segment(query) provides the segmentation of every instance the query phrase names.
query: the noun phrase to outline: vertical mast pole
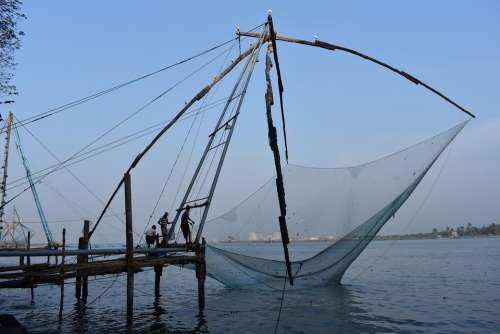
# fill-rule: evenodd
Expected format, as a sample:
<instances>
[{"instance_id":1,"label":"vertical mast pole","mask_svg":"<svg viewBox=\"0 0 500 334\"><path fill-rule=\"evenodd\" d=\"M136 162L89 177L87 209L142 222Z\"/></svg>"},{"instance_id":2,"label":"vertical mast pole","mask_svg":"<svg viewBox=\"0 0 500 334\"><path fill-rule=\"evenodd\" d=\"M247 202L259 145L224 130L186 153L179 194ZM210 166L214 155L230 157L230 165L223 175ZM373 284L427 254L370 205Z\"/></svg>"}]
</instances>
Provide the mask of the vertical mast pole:
<instances>
[{"instance_id":1,"label":"vertical mast pole","mask_svg":"<svg viewBox=\"0 0 500 334\"><path fill-rule=\"evenodd\" d=\"M268 45L266 55L265 74L267 86L265 97L269 144L273 153L276 171L276 185L280 210L279 223L285 259L285 262L289 280L291 285L293 285L293 279L288 249L289 239L286 221L286 207L285 194L282 171L281 168L281 159L277 139L277 130L273 123L272 114L272 105L274 104L270 73L272 65L271 54L273 51L273 45L271 41L268 41ZM271 20L270 14L267 20Z\"/></svg>"},{"instance_id":2,"label":"vertical mast pole","mask_svg":"<svg viewBox=\"0 0 500 334\"><path fill-rule=\"evenodd\" d=\"M7 175L8 159L10 140L11 130L13 118L13 114L9 111L6 123L6 138L4 148L3 163L2 167L3 171L2 179L0 185L0 197L1 195L0 204L0 238L1 240L4 221L4 208L6 200L6 189Z\"/></svg>"}]
</instances>

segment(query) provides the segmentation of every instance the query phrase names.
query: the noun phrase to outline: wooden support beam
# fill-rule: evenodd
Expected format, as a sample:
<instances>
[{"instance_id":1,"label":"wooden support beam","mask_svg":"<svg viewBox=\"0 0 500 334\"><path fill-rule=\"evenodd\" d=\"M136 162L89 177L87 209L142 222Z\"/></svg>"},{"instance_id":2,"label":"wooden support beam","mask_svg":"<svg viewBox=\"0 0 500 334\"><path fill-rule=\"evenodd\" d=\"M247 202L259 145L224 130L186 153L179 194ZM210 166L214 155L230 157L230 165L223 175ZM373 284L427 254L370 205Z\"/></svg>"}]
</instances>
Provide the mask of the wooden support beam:
<instances>
[{"instance_id":1,"label":"wooden support beam","mask_svg":"<svg viewBox=\"0 0 500 334\"><path fill-rule=\"evenodd\" d=\"M28 231L28 237L27 246L27 250L30 251L31 245L31 233L32 232ZM34 301L34 289L32 285L30 289L31 295L31 303L35 302ZM28 271L32 270L31 269L31 260L30 256L27 257L27 261Z\"/></svg>"},{"instance_id":2,"label":"wooden support beam","mask_svg":"<svg viewBox=\"0 0 500 334\"><path fill-rule=\"evenodd\" d=\"M89 220L84 220L83 235L83 248L87 250L89 246L89 236L90 224ZM86 303L88 295L88 276L83 274L82 279L82 300L85 304ZM82 263L88 263L88 255L83 255L82 258Z\"/></svg>"},{"instance_id":3,"label":"wooden support beam","mask_svg":"<svg viewBox=\"0 0 500 334\"><path fill-rule=\"evenodd\" d=\"M155 277L155 296L156 298L160 297L160 280L162 275L163 269L163 265L156 265L155 267L154 265Z\"/></svg>"},{"instance_id":4,"label":"wooden support beam","mask_svg":"<svg viewBox=\"0 0 500 334\"><path fill-rule=\"evenodd\" d=\"M198 300L199 312L203 312L205 305L205 288L206 270L206 266L205 253L206 243L204 238L202 238L202 244L197 246L196 255L197 259L196 264L196 276L198 283Z\"/></svg>"},{"instance_id":5,"label":"wooden support beam","mask_svg":"<svg viewBox=\"0 0 500 334\"><path fill-rule=\"evenodd\" d=\"M77 277L83 275L93 276L108 275L127 272L127 266L126 259L120 259L101 261L84 264L65 264L64 275L65 280ZM60 280L60 266L52 266L49 269L29 272L11 273L12 277L4 276L6 278L18 278L10 281L0 281L0 288L28 288L33 285L50 283L57 284ZM134 258L134 272L141 271L141 268L152 267L160 265L177 265L196 264L199 257L195 255L182 255L178 256L156 257L153 258L147 257Z\"/></svg>"},{"instance_id":6,"label":"wooden support beam","mask_svg":"<svg viewBox=\"0 0 500 334\"><path fill-rule=\"evenodd\" d=\"M78 300L80 300L81 296L82 285L81 283L82 279L81 274L80 276L77 270L77 275L75 281L75 298ZM79 237L78 242L78 248L79 250L83 249L83 237ZM82 255L77 255L77 265L82 263Z\"/></svg>"},{"instance_id":7,"label":"wooden support beam","mask_svg":"<svg viewBox=\"0 0 500 334\"><path fill-rule=\"evenodd\" d=\"M265 93L266 115L267 119L269 144L274 158L276 173L276 186L280 211L280 215L278 219L283 247L286 268L290 284L293 285L293 279L288 248L289 239L286 221L286 206L285 193L279 148L277 140L277 131L274 125L272 115L272 107L274 103L271 80L270 72L272 65L271 54L273 50L271 42L269 42L266 54L265 75L267 88Z\"/></svg>"},{"instance_id":8,"label":"wooden support beam","mask_svg":"<svg viewBox=\"0 0 500 334\"><path fill-rule=\"evenodd\" d=\"M126 173L124 177L125 203L126 227L126 247L127 251L126 255L127 275L127 321L131 322L133 318L133 301L134 279L133 256L133 239L132 216L132 210L131 187L131 181L130 174Z\"/></svg>"},{"instance_id":9,"label":"wooden support beam","mask_svg":"<svg viewBox=\"0 0 500 334\"><path fill-rule=\"evenodd\" d=\"M64 271L65 257L64 253L66 246L66 230L67 229L63 228L62 235L62 246L63 254L61 258L61 267L60 274L61 278L60 287L60 295L59 316L59 321L63 320L62 319L63 310L64 298Z\"/></svg>"},{"instance_id":10,"label":"wooden support beam","mask_svg":"<svg viewBox=\"0 0 500 334\"><path fill-rule=\"evenodd\" d=\"M244 59L254 52L254 48L250 47L249 49L242 53L235 59L223 70L219 74L213 78L211 82L200 90L192 99L188 101L178 113L165 125L145 148L142 152L138 154L126 171L124 175L128 175L132 169L136 167L139 162L163 135L167 131L174 125L195 102L199 101L217 84L223 79ZM108 200L93 227L89 235L92 236L103 217L108 208L124 182L124 178L122 178Z\"/></svg>"},{"instance_id":11,"label":"wooden support beam","mask_svg":"<svg viewBox=\"0 0 500 334\"><path fill-rule=\"evenodd\" d=\"M309 46L317 47L332 51L336 51L336 50L348 53L372 62L385 68L403 77L413 83L422 86L431 92L437 95L446 101L471 117L473 118L477 117L472 113L439 91L422 81L407 73L377 59L352 49L318 40L310 41L285 36L276 34L275 36L275 40ZM245 32L237 31L237 35L249 37L260 38L260 34L253 32Z\"/></svg>"}]
</instances>

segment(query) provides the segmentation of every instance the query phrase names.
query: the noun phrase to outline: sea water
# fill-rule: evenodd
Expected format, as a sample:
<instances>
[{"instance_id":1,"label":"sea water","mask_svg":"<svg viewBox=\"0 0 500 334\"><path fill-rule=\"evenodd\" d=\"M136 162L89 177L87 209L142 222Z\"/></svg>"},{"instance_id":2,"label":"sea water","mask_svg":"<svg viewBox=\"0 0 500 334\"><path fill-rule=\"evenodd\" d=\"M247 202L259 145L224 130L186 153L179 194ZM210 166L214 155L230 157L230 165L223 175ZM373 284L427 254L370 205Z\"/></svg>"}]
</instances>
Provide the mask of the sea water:
<instances>
[{"instance_id":1,"label":"sea water","mask_svg":"<svg viewBox=\"0 0 500 334\"><path fill-rule=\"evenodd\" d=\"M500 333L500 238L479 238L475 239L456 239L373 241L345 274L342 285L300 290L269 291L261 290L230 290L208 277L206 284L206 307L203 313L199 313L197 306L197 284L194 273L186 268L169 267L164 270L161 282L161 298L154 300L154 271L146 271L135 275L134 316L132 325L126 323L126 276L90 279L87 307L75 303L73 284L69 280L65 288L66 294L63 319L58 323L59 286L41 286L35 289L35 302L30 304L30 289L0 290L0 313L12 314L32 333L117 333L126 332L151 333L273 333L276 326L278 333ZM280 243L231 243L217 246L247 254L272 258L280 258L282 250ZM326 247L326 242L301 242L292 248L292 259L305 258Z\"/></svg>"}]
</instances>

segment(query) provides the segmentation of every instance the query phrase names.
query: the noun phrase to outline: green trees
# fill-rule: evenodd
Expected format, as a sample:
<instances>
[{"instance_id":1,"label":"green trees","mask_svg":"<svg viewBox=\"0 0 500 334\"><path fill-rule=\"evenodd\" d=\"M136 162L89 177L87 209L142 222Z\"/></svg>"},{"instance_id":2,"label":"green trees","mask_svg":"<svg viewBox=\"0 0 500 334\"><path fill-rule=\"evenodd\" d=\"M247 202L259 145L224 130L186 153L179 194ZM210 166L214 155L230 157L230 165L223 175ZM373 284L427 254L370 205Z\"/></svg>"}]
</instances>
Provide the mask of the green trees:
<instances>
[{"instance_id":1,"label":"green trees","mask_svg":"<svg viewBox=\"0 0 500 334\"><path fill-rule=\"evenodd\" d=\"M22 4L22 0L0 0L0 98L11 95L17 95L17 91L16 86L11 83L13 76L13 71L16 65L14 58L14 52L20 48L20 37L24 35L24 33L18 29L18 22L26 18L24 14L21 13L20 8ZM11 102L9 101L1 101L4 103Z\"/></svg>"}]
</instances>

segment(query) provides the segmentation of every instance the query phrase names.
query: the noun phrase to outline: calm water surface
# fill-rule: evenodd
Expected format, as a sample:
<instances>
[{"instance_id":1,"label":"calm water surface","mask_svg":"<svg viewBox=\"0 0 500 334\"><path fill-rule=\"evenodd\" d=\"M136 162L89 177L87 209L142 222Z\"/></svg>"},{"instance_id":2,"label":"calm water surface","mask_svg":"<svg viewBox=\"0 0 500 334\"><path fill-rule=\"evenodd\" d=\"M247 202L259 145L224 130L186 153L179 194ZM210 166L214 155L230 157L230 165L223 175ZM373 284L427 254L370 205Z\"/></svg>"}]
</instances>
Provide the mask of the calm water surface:
<instances>
[{"instance_id":1,"label":"calm water surface","mask_svg":"<svg viewBox=\"0 0 500 334\"><path fill-rule=\"evenodd\" d=\"M287 333L500 333L500 238L478 239L399 241L374 241L346 273L342 285L325 288L286 291L278 332ZM35 289L35 302L30 304L29 290L0 290L0 313L12 313L33 333L97 333L114 332L160 333L164 332L185 333L272 333L278 316L282 292L229 290L212 279L207 279L206 311L200 315L197 309L197 294L195 274L188 269L169 267L162 277L162 296L156 301L153 295L154 271L148 271L135 275L135 315L132 327L127 326L125 319L125 276L89 282L89 301L85 309L75 303L73 285L67 283L63 322L58 323L59 287L43 286ZM226 248L265 257L280 258L281 244L260 244L257 249L254 244L226 244ZM293 258L308 257L327 245L321 242L298 243L293 250Z\"/></svg>"}]
</instances>

